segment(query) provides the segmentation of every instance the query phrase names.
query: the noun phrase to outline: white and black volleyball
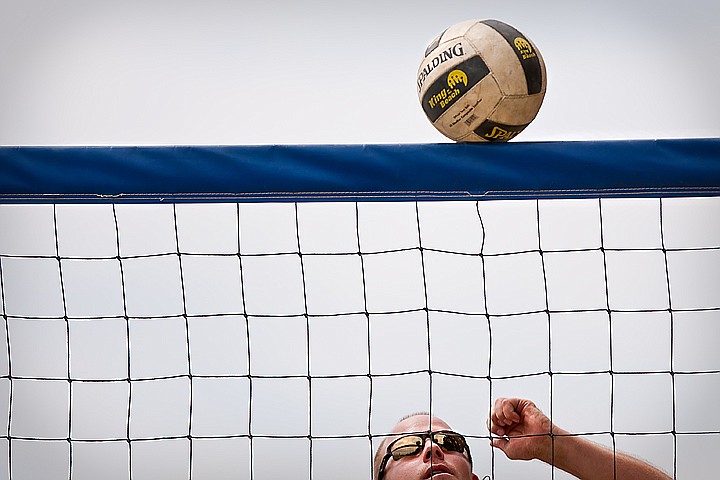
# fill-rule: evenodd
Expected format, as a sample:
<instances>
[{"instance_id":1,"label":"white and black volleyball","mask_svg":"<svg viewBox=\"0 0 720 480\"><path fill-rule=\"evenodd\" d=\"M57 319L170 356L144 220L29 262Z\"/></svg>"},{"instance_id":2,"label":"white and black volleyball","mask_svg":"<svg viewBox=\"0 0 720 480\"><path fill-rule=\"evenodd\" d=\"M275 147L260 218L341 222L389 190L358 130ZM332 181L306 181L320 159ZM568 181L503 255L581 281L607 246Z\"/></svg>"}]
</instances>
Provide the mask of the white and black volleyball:
<instances>
[{"instance_id":1,"label":"white and black volleyball","mask_svg":"<svg viewBox=\"0 0 720 480\"><path fill-rule=\"evenodd\" d=\"M470 20L455 24L447 29L430 43L418 70L417 81L418 96L426 116L441 133L453 140L463 142L501 142L513 139L536 117L544 98L547 82L545 64L535 44L527 37L510 25L496 20Z\"/></svg>"}]
</instances>

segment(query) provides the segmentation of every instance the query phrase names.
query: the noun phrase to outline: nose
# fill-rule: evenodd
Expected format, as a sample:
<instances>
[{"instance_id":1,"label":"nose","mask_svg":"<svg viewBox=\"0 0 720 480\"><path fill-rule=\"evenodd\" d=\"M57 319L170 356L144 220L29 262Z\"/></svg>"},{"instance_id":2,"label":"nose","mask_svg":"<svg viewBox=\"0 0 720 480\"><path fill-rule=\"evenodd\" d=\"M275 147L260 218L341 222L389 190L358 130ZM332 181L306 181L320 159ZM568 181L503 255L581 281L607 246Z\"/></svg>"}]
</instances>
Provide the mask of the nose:
<instances>
[{"instance_id":1,"label":"nose","mask_svg":"<svg viewBox=\"0 0 720 480\"><path fill-rule=\"evenodd\" d=\"M438 444L437 444L428 438L425 443L424 448L422 453L424 461L428 462L434 459L444 459L444 453Z\"/></svg>"}]
</instances>

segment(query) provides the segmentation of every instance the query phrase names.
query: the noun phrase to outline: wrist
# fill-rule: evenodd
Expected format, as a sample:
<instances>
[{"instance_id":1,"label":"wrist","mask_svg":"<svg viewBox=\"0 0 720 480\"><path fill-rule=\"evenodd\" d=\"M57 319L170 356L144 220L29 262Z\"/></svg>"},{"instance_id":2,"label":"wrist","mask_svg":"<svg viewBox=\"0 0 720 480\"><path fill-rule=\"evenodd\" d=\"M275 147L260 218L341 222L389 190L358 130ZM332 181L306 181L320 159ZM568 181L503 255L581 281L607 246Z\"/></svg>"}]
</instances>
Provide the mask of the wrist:
<instances>
[{"instance_id":1,"label":"wrist","mask_svg":"<svg viewBox=\"0 0 720 480\"><path fill-rule=\"evenodd\" d=\"M569 432L551 424L550 429L550 434L546 437L544 442L542 443L543 447L536 457L547 464L558 466L562 465L565 460L571 456L574 449L573 444L573 440L580 440L576 437L570 436Z\"/></svg>"}]
</instances>

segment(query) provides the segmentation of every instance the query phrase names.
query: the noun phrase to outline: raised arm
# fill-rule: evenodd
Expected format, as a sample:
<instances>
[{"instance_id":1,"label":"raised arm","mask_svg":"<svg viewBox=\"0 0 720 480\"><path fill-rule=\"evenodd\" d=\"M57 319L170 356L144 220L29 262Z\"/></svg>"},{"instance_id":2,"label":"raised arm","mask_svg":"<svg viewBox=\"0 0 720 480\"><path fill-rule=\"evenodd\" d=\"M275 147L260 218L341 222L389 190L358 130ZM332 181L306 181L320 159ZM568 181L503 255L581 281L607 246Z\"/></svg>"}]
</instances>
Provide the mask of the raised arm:
<instances>
[{"instance_id":1,"label":"raised arm","mask_svg":"<svg viewBox=\"0 0 720 480\"><path fill-rule=\"evenodd\" d=\"M578 436L574 436L552 424L548 418L538 409L532 401L518 398L500 398L495 401L488 420L488 428L494 436L491 444L505 453L508 458L523 460L538 459L546 463L551 464L583 480L671 480L669 476L660 470L643 461L626 454L617 452Z\"/></svg>"}]
</instances>

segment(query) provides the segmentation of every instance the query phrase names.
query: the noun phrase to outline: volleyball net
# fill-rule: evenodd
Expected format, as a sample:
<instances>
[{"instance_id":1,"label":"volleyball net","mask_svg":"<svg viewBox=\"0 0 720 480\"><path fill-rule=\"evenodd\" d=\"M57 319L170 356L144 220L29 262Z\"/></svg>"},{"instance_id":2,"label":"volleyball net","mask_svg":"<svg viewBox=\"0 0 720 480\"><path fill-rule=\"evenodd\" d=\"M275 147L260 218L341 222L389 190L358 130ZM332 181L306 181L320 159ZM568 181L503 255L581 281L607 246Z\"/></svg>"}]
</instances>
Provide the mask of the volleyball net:
<instances>
[{"instance_id":1,"label":"volleyball net","mask_svg":"<svg viewBox=\"0 0 720 480\"><path fill-rule=\"evenodd\" d=\"M564 472L537 462L512 462L490 447L485 421L494 398L512 396L532 399L558 426L614 449L642 457L676 477L711 478L720 466L720 421L711 408L720 386L720 140L689 140L473 145L387 145L361 146L0 148L0 433L0 476L11 479L46 478L332 479L371 479L373 451L402 415L424 410L440 417L469 438L476 474L496 479L569 478Z\"/></svg>"}]
</instances>

